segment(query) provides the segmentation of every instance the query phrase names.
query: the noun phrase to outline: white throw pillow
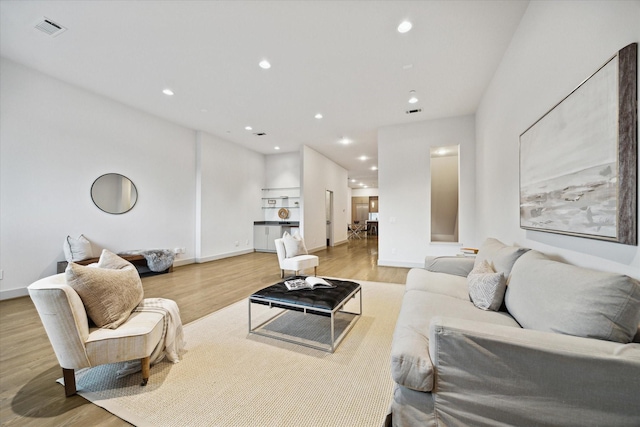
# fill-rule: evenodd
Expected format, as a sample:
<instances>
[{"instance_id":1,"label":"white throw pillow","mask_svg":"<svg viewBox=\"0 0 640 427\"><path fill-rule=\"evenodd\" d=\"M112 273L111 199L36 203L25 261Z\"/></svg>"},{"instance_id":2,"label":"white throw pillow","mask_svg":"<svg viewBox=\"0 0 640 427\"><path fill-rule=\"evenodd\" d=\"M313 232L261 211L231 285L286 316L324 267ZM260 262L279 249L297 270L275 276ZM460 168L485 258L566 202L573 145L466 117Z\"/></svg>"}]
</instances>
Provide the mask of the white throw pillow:
<instances>
[{"instance_id":1,"label":"white throw pillow","mask_svg":"<svg viewBox=\"0 0 640 427\"><path fill-rule=\"evenodd\" d=\"M69 262L81 261L90 258L94 257L91 244L89 240L82 235L80 235L77 240L67 235L63 245L63 250L65 255L65 259Z\"/></svg>"},{"instance_id":2,"label":"white throw pillow","mask_svg":"<svg viewBox=\"0 0 640 427\"><path fill-rule=\"evenodd\" d=\"M285 258L291 258L300 255L307 255L308 253L302 237L297 232L293 235L285 231L282 238L284 243L285 249Z\"/></svg>"},{"instance_id":3,"label":"white throw pillow","mask_svg":"<svg viewBox=\"0 0 640 427\"><path fill-rule=\"evenodd\" d=\"M486 260L478 264L468 275L467 280L470 298L475 306L481 309L486 310L498 311L502 303L506 289L506 280L502 272L496 273Z\"/></svg>"}]
</instances>

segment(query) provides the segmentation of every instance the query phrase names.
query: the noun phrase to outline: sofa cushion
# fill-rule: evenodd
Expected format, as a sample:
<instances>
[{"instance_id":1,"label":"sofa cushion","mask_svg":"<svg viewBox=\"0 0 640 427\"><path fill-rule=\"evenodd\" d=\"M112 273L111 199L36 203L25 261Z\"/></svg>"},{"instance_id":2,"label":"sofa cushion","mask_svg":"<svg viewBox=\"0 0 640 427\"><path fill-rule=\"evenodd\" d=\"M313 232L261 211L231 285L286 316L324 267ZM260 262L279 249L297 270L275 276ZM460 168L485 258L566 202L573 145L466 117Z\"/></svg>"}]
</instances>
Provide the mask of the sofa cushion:
<instances>
[{"instance_id":1,"label":"sofa cushion","mask_svg":"<svg viewBox=\"0 0 640 427\"><path fill-rule=\"evenodd\" d=\"M432 390L434 382L434 369L429 354L429 330L431 319L436 316L451 317L514 327L520 327L507 313L479 310L467 299L463 300L450 296L417 290L407 290L404 296L393 337L391 353L391 371L394 381L398 384L413 390L427 392Z\"/></svg>"},{"instance_id":2,"label":"sofa cushion","mask_svg":"<svg viewBox=\"0 0 640 427\"><path fill-rule=\"evenodd\" d=\"M640 319L640 284L629 276L598 271L554 261L537 251L531 251L521 257L514 266L511 279L505 297L506 306L512 316L525 328L625 343L630 342L636 333Z\"/></svg>"},{"instance_id":3,"label":"sofa cushion","mask_svg":"<svg viewBox=\"0 0 640 427\"><path fill-rule=\"evenodd\" d=\"M137 271L132 264L121 269L99 268L79 265L75 263L70 263L65 271L67 283L78 293L84 305L88 315L97 327L101 327L115 329L127 320L132 311L140 302L143 298L143 290L141 281Z\"/></svg>"},{"instance_id":4,"label":"sofa cushion","mask_svg":"<svg viewBox=\"0 0 640 427\"><path fill-rule=\"evenodd\" d=\"M502 272L495 272L486 260L482 262L471 271L467 279L470 298L474 305L480 309L497 311L500 309L504 296L506 288L506 280Z\"/></svg>"},{"instance_id":5,"label":"sofa cushion","mask_svg":"<svg viewBox=\"0 0 640 427\"><path fill-rule=\"evenodd\" d=\"M475 258L460 256L443 256L435 257L429 256L425 258L425 269L429 271L444 273L467 277L471 270L473 269Z\"/></svg>"},{"instance_id":6,"label":"sofa cushion","mask_svg":"<svg viewBox=\"0 0 640 427\"><path fill-rule=\"evenodd\" d=\"M497 272L502 272L509 284L510 273L513 266L517 259L530 249L512 246L508 246L496 239L488 237L480 248L476 257L474 267L479 265L486 260L493 268Z\"/></svg>"},{"instance_id":7,"label":"sofa cushion","mask_svg":"<svg viewBox=\"0 0 640 427\"><path fill-rule=\"evenodd\" d=\"M455 275L429 271L417 268L413 268L408 273L406 281L406 291L415 290L440 294L457 298L469 302L469 296L466 277Z\"/></svg>"}]
</instances>

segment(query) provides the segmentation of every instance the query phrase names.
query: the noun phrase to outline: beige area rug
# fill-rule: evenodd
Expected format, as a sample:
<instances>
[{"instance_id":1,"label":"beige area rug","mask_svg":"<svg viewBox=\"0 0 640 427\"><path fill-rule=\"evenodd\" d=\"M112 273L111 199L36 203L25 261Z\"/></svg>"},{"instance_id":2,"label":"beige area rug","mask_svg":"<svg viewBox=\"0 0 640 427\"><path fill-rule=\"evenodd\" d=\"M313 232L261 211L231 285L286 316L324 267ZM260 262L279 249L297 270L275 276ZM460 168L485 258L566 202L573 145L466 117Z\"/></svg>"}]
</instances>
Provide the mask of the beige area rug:
<instances>
[{"instance_id":1,"label":"beige area rug","mask_svg":"<svg viewBox=\"0 0 640 427\"><path fill-rule=\"evenodd\" d=\"M77 373L77 384L80 395L124 420L138 426L358 426L381 426L392 397L392 381L390 377L390 344L404 289L404 285L358 281L362 285L363 313L333 354L287 342L248 333L248 304L245 300L220 310L185 326L186 351L178 364L162 362L152 367L148 385L141 388L139 373L118 380L114 374L121 364L103 365ZM326 339L329 318L287 311L270 327L277 333L297 324L297 333L308 334L307 338L321 341ZM254 326L281 310L254 304L252 313ZM336 322L338 329L346 325L348 319Z\"/></svg>"}]
</instances>

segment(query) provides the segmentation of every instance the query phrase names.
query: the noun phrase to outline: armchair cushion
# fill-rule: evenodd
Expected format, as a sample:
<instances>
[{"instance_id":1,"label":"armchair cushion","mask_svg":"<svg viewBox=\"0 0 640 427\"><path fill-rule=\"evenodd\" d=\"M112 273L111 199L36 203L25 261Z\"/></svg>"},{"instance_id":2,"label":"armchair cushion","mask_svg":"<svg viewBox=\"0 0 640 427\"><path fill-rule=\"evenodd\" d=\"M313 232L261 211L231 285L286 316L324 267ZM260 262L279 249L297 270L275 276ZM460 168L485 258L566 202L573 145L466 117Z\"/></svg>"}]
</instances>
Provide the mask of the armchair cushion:
<instances>
[{"instance_id":1,"label":"armchair cushion","mask_svg":"<svg viewBox=\"0 0 640 427\"><path fill-rule=\"evenodd\" d=\"M126 321L132 311L140 302L143 298L143 287L136 268L132 265L119 269L96 268L70 263L65 271L67 284L73 288L79 295L91 320L99 327L114 329Z\"/></svg>"}]
</instances>

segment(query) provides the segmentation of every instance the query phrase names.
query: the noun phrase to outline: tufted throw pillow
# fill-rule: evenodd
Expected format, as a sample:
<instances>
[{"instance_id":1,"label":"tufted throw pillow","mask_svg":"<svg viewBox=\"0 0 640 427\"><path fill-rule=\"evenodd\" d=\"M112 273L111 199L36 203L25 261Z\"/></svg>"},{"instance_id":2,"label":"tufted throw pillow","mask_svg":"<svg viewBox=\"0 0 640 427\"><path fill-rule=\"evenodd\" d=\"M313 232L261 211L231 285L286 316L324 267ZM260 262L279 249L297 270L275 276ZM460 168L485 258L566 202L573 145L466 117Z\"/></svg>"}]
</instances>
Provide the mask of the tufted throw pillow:
<instances>
[{"instance_id":1,"label":"tufted throw pillow","mask_svg":"<svg viewBox=\"0 0 640 427\"><path fill-rule=\"evenodd\" d=\"M63 248L65 259L69 262L81 261L89 258L93 258L93 253L91 244L89 240L82 235L80 235L77 240L71 237L72 236L67 236L64 241Z\"/></svg>"},{"instance_id":2,"label":"tufted throw pillow","mask_svg":"<svg viewBox=\"0 0 640 427\"><path fill-rule=\"evenodd\" d=\"M304 241L297 231L294 235L292 235L285 231L282 238L284 243L285 249L285 254L286 258L291 258L300 255L307 255L308 253L304 243Z\"/></svg>"},{"instance_id":3,"label":"tufted throw pillow","mask_svg":"<svg viewBox=\"0 0 640 427\"><path fill-rule=\"evenodd\" d=\"M498 311L502 303L506 288L506 280L502 272L496 273L486 260L480 263L472 270L467 278L469 293L470 298L475 306L481 309L486 310Z\"/></svg>"},{"instance_id":4,"label":"tufted throw pillow","mask_svg":"<svg viewBox=\"0 0 640 427\"><path fill-rule=\"evenodd\" d=\"M135 267L126 261L129 265L122 268L99 268L84 266L70 262L65 272L67 284L73 288L79 295L91 320L99 327L115 329L127 320L133 309L143 300L143 290L141 280Z\"/></svg>"}]
</instances>

